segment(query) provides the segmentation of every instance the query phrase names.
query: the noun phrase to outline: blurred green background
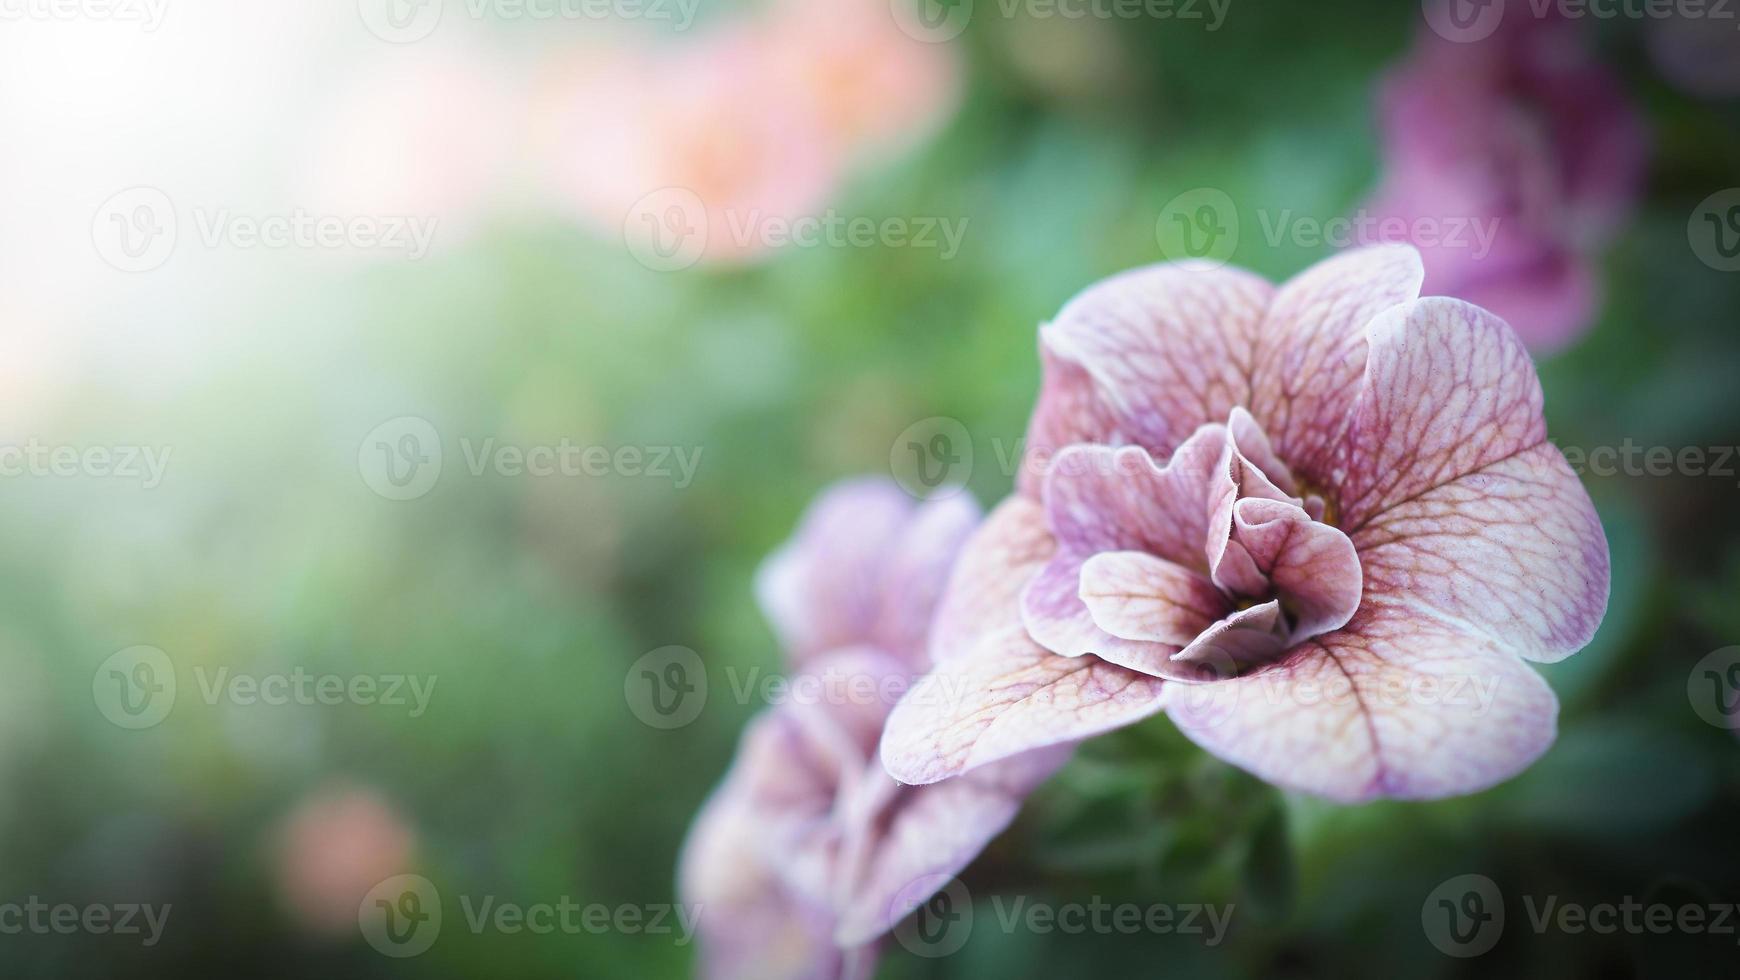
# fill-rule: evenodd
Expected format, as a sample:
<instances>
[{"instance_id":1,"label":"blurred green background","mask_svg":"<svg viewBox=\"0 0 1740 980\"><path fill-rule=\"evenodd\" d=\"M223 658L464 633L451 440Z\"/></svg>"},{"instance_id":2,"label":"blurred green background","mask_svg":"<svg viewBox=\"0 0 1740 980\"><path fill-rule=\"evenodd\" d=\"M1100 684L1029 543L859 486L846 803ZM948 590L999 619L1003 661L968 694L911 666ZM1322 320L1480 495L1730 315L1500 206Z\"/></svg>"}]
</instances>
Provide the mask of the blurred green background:
<instances>
[{"instance_id":1,"label":"blurred green background","mask_svg":"<svg viewBox=\"0 0 1740 980\"><path fill-rule=\"evenodd\" d=\"M898 434L927 417L960 419L974 440L973 492L990 504L1012 485L997 456L1021 435L1038 382L1034 328L1089 282L1160 257L1154 221L1174 195L1210 185L1249 209L1237 263L1280 280L1329 252L1261 241L1255 211L1346 214L1377 182L1372 86L1419 29L1416 3L1234 4L1218 32L1175 22L978 18L950 48L966 70L961 107L921 146L849 174L829 203L847 215L969 218L959 255L890 247L788 249L745 266L651 272L613 238L533 204L495 209L468 236L418 262L179 255L155 280L99 267L85 238L92 208L130 180L197 196L157 155L53 196L29 179L97 146L79 133L186 147L211 167L271 166L272 150L182 128L180 87L157 90L159 116L116 116L129 81L183 69L149 50L211 11L174 3L156 36L74 38L87 24L1 25L7 44L89 45L143 60L81 95L13 72L8 114L23 167L6 175L10 358L5 442L173 448L163 484L87 477L0 479L0 900L172 903L162 942L90 935L0 935L4 976L687 976L694 951L663 936L472 933L456 901L670 903L678 845L757 705L732 698L722 670L782 667L750 579L818 490L840 476L887 472ZM1571 935L1518 928L1477 961L1440 956L1421 931L1420 902L1441 880L1476 872L1517 893L1593 903L1671 894L1740 900L1740 744L1691 710L1687 681L1700 657L1740 641L1740 477L1589 477L1615 556L1612 605L1593 647L1546 672L1563 705L1559 743L1523 777L1470 799L1343 808L1278 793L1189 747L1163 718L1090 744L966 878L976 893L1235 903L1241 912L1220 948L1183 936L1035 936L980 929L962 952L933 962L890 948L883 976L1710 976L1737 962L1733 936ZM1686 222L1701 199L1740 180L1740 102L1695 98L1666 83L1647 54L1642 23L1591 23L1592 39L1650 117L1656 148L1646 200L1602 263L1609 295L1598 324L1577 346L1541 362L1553 438L1564 446L1740 446L1740 274L1713 272L1687 247ZM286 879L311 802L359 797L360 853L398 855L446 896L441 938L420 957L389 959L348 928L311 926ZM704 453L692 486L651 477L472 477L460 446L497 442L692 447ZM269 49L278 82L354 95L344 66L400 53L367 37L350 3L333 3L292 43L278 30L186 42L240 64ZM222 667L241 674L418 675L437 679L426 712L380 704L249 705L202 698L200 681ZM713 694L694 723L668 732L642 723L624 694L630 664L667 644L694 648L713 672ZM401 502L373 493L357 462L373 427L403 415L426 419L440 433L446 469L427 495ZM179 682L174 708L159 725L129 731L95 706L106 660L139 643L165 652ZM514 60L592 41L590 24L494 24L465 27ZM283 98L234 107L275 132L315 113ZM43 279L43 262L76 264L80 278ZM705 3L698 28L737 11Z\"/></svg>"}]
</instances>

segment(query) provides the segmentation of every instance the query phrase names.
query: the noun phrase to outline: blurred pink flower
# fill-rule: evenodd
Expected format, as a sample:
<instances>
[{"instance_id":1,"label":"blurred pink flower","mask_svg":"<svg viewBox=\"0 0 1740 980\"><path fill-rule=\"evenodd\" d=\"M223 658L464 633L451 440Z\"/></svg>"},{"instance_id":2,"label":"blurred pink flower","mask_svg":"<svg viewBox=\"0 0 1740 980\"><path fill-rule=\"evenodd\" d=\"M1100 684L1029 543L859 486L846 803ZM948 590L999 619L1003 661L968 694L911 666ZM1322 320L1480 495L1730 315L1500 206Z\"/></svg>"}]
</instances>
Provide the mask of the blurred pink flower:
<instances>
[{"instance_id":1,"label":"blurred pink flower","mask_svg":"<svg viewBox=\"0 0 1740 980\"><path fill-rule=\"evenodd\" d=\"M1089 288L1040 333L1045 372L1018 493L995 510L965 549L935 622L936 667L891 713L880 754L901 782L939 783L1020 752L1082 739L1166 711L1181 731L1209 751L1276 784L1341 801L1443 797L1482 789L1521 771L1553 741L1557 706L1551 690L1524 661L1559 661L1587 644L1604 614L1610 569L1605 535L1584 489L1544 430L1540 384L1518 337L1492 314L1455 298L1418 298L1424 271L1412 247L1381 246L1342 253L1278 288L1245 271L1164 265L1130 271Z\"/></svg>"},{"instance_id":2,"label":"blurred pink flower","mask_svg":"<svg viewBox=\"0 0 1740 980\"><path fill-rule=\"evenodd\" d=\"M1427 271L1426 294L1457 296L1500 315L1537 351L1551 351L1570 343L1589 327L1599 308L1601 288L1593 259L1629 214L1642 187L1647 161L1647 134L1619 79L1594 60L1580 26L1551 10L1538 14L1528 0L1509 0L1495 32L1479 40L1453 42L1423 27L1414 51L1383 87L1380 112L1385 173L1381 187L1366 207L1366 241L1408 241L1420 247ZM1484 227L1494 233L1488 242L1475 233ZM1390 229L1372 227L1389 219Z\"/></svg>"},{"instance_id":3,"label":"blurred pink flower","mask_svg":"<svg viewBox=\"0 0 1740 980\"><path fill-rule=\"evenodd\" d=\"M733 768L699 815L681 858L680 887L684 901L700 905L703 973L709 977L770 979L868 974L874 960L873 943L966 865L1013 817L1027 793L1066 760L1067 747L1029 754L938 787L902 787L886 774L875 754L892 697L929 663L927 645L932 613L959 548L978 521L979 511L964 494L917 505L889 481L856 481L836 486L814 503L793 540L766 563L757 590L793 665L795 696L759 716L744 734Z\"/></svg>"},{"instance_id":4,"label":"blurred pink flower","mask_svg":"<svg viewBox=\"0 0 1740 980\"><path fill-rule=\"evenodd\" d=\"M583 49L550 87L547 107L550 180L579 216L612 237L639 233L638 221L654 222L655 243L669 239L677 245L697 231L705 235L702 261L737 264L757 258L768 247L764 236L734 233L756 221L792 220L818 211L833 192L839 176L840 158L797 91L779 84L758 34L736 25L694 40L665 45L620 43Z\"/></svg>"},{"instance_id":5,"label":"blurred pink flower","mask_svg":"<svg viewBox=\"0 0 1740 980\"><path fill-rule=\"evenodd\" d=\"M345 85L310 142L300 200L320 215L348 218L414 219L433 228L433 245L449 247L473 233L507 181L524 110L523 93L512 79L512 68L472 47L455 43L429 47L422 46L370 64L368 71Z\"/></svg>"},{"instance_id":6,"label":"blurred pink flower","mask_svg":"<svg viewBox=\"0 0 1740 980\"><path fill-rule=\"evenodd\" d=\"M382 796L372 789L332 783L305 796L281 827L277 856L277 882L281 896L297 922L309 931L331 936L355 932L360 903L371 888L384 880L407 871L415 849L416 834Z\"/></svg>"},{"instance_id":7,"label":"blurred pink flower","mask_svg":"<svg viewBox=\"0 0 1740 980\"><path fill-rule=\"evenodd\" d=\"M925 138L952 115L960 101L963 72L954 46L917 40L899 28L886 0L777 0L763 22L761 41L773 66L775 85L802 98L840 154L847 157L884 156L904 150Z\"/></svg>"},{"instance_id":8,"label":"blurred pink flower","mask_svg":"<svg viewBox=\"0 0 1740 980\"><path fill-rule=\"evenodd\" d=\"M920 42L900 32L882 0L786 0L758 16L726 23L694 39L665 43L619 39L578 49L546 87L544 140L551 184L581 218L610 236L626 236L632 247L674 252L693 246L696 261L734 265L759 260L785 236L767 230L821 214L852 163L902 150L928 135L954 110L959 98L961 69L948 47Z\"/></svg>"}]
</instances>

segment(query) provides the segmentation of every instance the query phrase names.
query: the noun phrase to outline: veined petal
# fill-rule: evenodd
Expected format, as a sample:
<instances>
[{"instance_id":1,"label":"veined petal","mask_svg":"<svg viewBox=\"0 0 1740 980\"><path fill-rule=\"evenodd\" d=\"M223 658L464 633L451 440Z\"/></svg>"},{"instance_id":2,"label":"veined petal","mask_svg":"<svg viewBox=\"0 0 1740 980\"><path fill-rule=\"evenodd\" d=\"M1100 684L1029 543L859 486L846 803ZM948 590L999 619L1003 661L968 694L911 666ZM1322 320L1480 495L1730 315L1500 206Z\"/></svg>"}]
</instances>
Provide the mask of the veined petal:
<instances>
[{"instance_id":1,"label":"veined petal","mask_svg":"<svg viewBox=\"0 0 1740 980\"><path fill-rule=\"evenodd\" d=\"M1312 520L1299 505L1260 498L1245 498L1235 507L1233 536L1279 596L1292 619L1293 639L1303 639L1343 627L1359 608L1362 592L1361 564L1352 541L1338 529Z\"/></svg>"},{"instance_id":2,"label":"veined petal","mask_svg":"<svg viewBox=\"0 0 1740 980\"><path fill-rule=\"evenodd\" d=\"M1280 287L1260 329L1260 347L1255 357L1249 406L1282 457L1299 473L1321 487L1329 482L1324 477L1353 408L1367 360L1366 327L1381 311L1418 298L1424 275L1419 254L1409 245L1383 245L1346 251L1313 266Z\"/></svg>"},{"instance_id":3,"label":"veined petal","mask_svg":"<svg viewBox=\"0 0 1740 980\"><path fill-rule=\"evenodd\" d=\"M1610 560L1606 537L1587 493L1557 447L1544 442L1390 508L1354 534L1369 594L1437 616L1469 632L1485 633L1497 643L1531 660L1554 662L1575 652L1590 642L1605 612L1610 586Z\"/></svg>"},{"instance_id":4,"label":"veined petal","mask_svg":"<svg viewBox=\"0 0 1740 980\"><path fill-rule=\"evenodd\" d=\"M1079 594L1093 621L1101 630L1126 639L1143 640L1182 648L1228 610L1226 598L1203 575L1144 552L1104 552L1093 557L1081 566Z\"/></svg>"},{"instance_id":5,"label":"veined petal","mask_svg":"<svg viewBox=\"0 0 1740 980\"><path fill-rule=\"evenodd\" d=\"M1082 557L1061 555L1049 561L1031 581L1021 597L1021 621L1030 639L1059 656L1074 658L1092 655L1114 664L1159 677L1189 678L1195 675L1173 663L1172 657L1189 638L1173 643L1114 635L1098 626L1082 593ZM1213 622L1212 615L1202 621Z\"/></svg>"},{"instance_id":6,"label":"veined petal","mask_svg":"<svg viewBox=\"0 0 1740 980\"><path fill-rule=\"evenodd\" d=\"M1101 281L1074 298L1042 332L1042 343L1054 358L1077 367L1091 383L1085 392L1072 386L1073 397L1042 401L1031 428L1050 443L1066 432L1077 441L1136 444L1165 457L1202 425L1223 420L1234 405L1246 402L1255 336L1275 288L1261 277L1233 268L1205 269L1183 265L1166 264L1134 269ZM1108 428L1103 432L1082 431L1085 419ZM1062 411L1074 412L1074 423L1055 418Z\"/></svg>"},{"instance_id":7,"label":"veined petal","mask_svg":"<svg viewBox=\"0 0 1740 980\"><path fill-rule=\"evenodd\" d=\"M930 645L932 661L938 663L971 653L985 636L1020 624L1022 590L1055 551L1055 541L1047 529L1042 508L1036 501L1015 495L996 507L964 547L946 586L933 623Z\"/></svg>"},{"instance_id":8,"label":"veined petal","mask_svg":"<svg viewBox=\"0 0 1740 980\"><path fill-rule=\"evenodd\" d=\"M1546 683L1511 651L1498 647L1490 637L1459 632L1442 621L1381 600L1367 603L1347 628L1303 643L1272 669L1212 684L1167 686L1167 710L1181 731L1207 750L1275 784L1352 804L1376 798L1434 799L1482 790L1515 775L1545 751L1554 737L1558 705Z\"/></svg>"},{"instance_id":9,"label":"veined petal","mask_svg":"<svg viewBox=\"0 0 1740 980\"><path fill-rule=\"evenodd\" d=\"M883 763L892 777L909 785L933 783L1030 750L1074 742L1139 720L1160 711L1163 681L1092 657L1068 658L1046 651L1018 627L988 636L971 655L944 660L906 695L890 716L880 749Z\"/></svg>"},{"instance_id":10,"label":"veined petal","mask_svg":"<svg viewBox=\"0 0 1740 980\"><path fill-rule=\"evenodd\" d=\"M1340 455L1340 525L1352 533L1391 507L1542 443L1546 438L1540 385L1528 353L1510 327L1491 314L1460 300L1431 297L1385 311L1370 325L1371 350L1363 386Z\"/></svg>"},{"instance_id":11,"label":"veined petal","mask_svg":"<svg viewBox=\"0 0 1740 980\"><path fill-rule=\"evenodd\" d=\"M1142 550L1189 569L1206 571L1203 543L1207 534L1212 477L1221 462L1226 439L1224 427L1216 423L1202 426L1161 466L1141 447L1073 446L1056 456L1045 486L1044 500L1047 519L1063 551L1084 556L1105 551Z\"/></svg>"}]
</instances>

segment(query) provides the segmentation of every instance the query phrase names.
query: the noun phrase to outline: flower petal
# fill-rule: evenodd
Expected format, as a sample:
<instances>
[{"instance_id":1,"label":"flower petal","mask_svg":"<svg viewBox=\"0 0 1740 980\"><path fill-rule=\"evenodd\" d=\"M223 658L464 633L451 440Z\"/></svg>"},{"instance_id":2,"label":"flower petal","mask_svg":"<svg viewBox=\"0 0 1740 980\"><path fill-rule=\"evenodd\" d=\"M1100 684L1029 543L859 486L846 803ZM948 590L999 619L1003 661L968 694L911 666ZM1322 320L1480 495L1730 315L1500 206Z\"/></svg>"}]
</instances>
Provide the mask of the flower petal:
<instances>
[{"instance_id":1,"label":"flower petal","mask_svg":"<svg viewBox=\"0 0 1740 980\"><path fill-rule=\"evenodd\" d=\"M1603 617L1610 588L1610 556L1600 520L1581 483L1555 446L1544 442L1386 510L1354 535L1369 593L1431 613L1467 631L1484 633L1505 647L1530 660L1555 662L1588 645Z\"/></svg>"},{"instance_id":2,"label":"flower petal","mask_svg":"<svg viewBox=\"0 0 1740 980\"><path fill-rule=\"evenodd\" d=\"M1011 822L1028 794L1070 759L1074 747L1065 745L1023 754L932 785L901 787L885 809L866 824L866 844L858 853L857 875L843 904L835 937L843 945L858 946L879 938L930 896L919 886L933 882L939 887L959 873Z\"/></svg>"},{"instance_id":3,"label":"flower petal","mask_svg":"<svg viewBox=\"0 0 1740 980\"><path fill-rule=\"evenodd\" d=\"M913 513L914 500L890 480L862 479L840 483L828 489L810 505L793 537L762 564L755 581L757 598L794 665L829 650L869 640L880 608L879 589L891 542L897 538Z\"/></svg>"},{"instance_id":4,"label":"flower petal","mask_svg":"<svg viewBox=\"0 0 1740 980\"><path fill-rule=\"evenodd\" d=\"M1141 447L1073 446L1057 455L1046 483L1044 498L1047 519L1063 552L1086 556L1105 551L1142 550L1188 569L1207 571L1203 543L1207 536L1212 476L1221 464L1226 438L1223 426L1211 423L1200 428L1161 466Z\"/></svg>"},{"instance_id":5,"label":"flower petal","mask_svg":"<svg viewBox=\"0 0 1740 980\"><path fill-rule=\"evenodd\" d=\"M1233 536L1278 595L1292 620L1295 641L1343 627L1353 616L1360 603L1362 592L1361 564L1352 541L1338 529L1312 520L1302 508L1289 503L1260 498L1245 498L1235 507Z\"/></svg>"},{"instance_id":6,"label":"flower petal","mask_svg":"<svg viewBox=\"0 0 1740 980\"><path fill-rule=\"evenodd\" d=\"M1067 658L1046 651L1018 627L989 636L972 654L943 661L908 693L890 716L881 747L882 761L893 778L912 785L933 783L1030 750L1072 742L1140 720L1160 711L1163 681L1091 657Z\"/></svg>"},{"instance_id":7,"label":"flower petal","mask_svg":"<svg viewBox=\"0 0 1740 980\"><path fill-rule=\"evenodd\" d=\"M896 655L918 672L929 667L927 644L939 600L958 555L983 515L976 501L965 491L922 503L890 546L878 588L880 605L870 640L874 646Z\"/></svg>"},{"instance_id":8,"label":"flower petal","mask_svg":"<svg viewBox=\"0 0 1740 980\"><path fill-rule=\"evenodd\" d=\"M1275 450L1299 473L1321 486L1329 482L1323 476L1353 408L1367 356L1366 326L1384 309L1418 298L1424 274L1418 253L1408 245L1383 245L1346 251L1313 266L1279 288L1262 326L1252 374L1251 410L1274 443Z\"/></svg>"},{"instance_id":9,"label":"flower petal","mask_svg":"<svg viewBox=\"0 0 1740 980\"><path fill-rule=\"evenodd\" d=\"M1269 282L1239 269L1163 264L1131 270L1096 283L1068 303L1054 321L1042 330L1041 343L1052 356L1083 371L1091 384L1084 390L1078 378L1053 384L1049 367L1047 385L1054 397L1041 402L1030 429L1048 443L1059 444L1059 435L1069 434L1076 441L1140 445L1159 457L1168 455L1203 424L1224 420L1233 406L1246 402L1250 363L1258 327L1275 289ZM1105 431L1083 431L1083 422L1090 420Z\"/></svg>"},{"instance_id":10,"label":"flower petal","mask_svg":"<svg viewBox=\"0 0 1740 980\"><path fill-rule=\"evenodd\" d=\"M1458 632L1440 620L1380 600L1367 604L1346 628L1300 645L1273 669L1213 684L1167 686L1167 708L1180 730L1204 748L1272 783L1349 803L1379 798L1434 799L1482 790L1516 774L1544 752L1554 738L1557 704L1549 687L1530 667L1486 637Z\"/></svg>"},{"instance_id":11,"label":"flower petal","mask_svg":"<svg viewBox=\"0 0 1740 980\"><path fill-rule=\"evenodd\" d=\"M1093 557L1081 566L1079 596L1095 623L1102 630L1124 639L1141 640L1182 648L1228 610L1226 598L1203 575L1143 552L1104 552Z\"/></svg>"},{"instance_id":12,"label":"flower petal","mask_svg":"<svg viewBox=\"0 0 1740 980\"><path fill-rule=\"evenodd\" d=\"M1033 500L1017 496L1000 503L968 541L956 563L937 610L930 643L932 661L937 663L971 653L985 636L1021 623L1021 596L1023 589L1055 551L1055 542L1047 528L1041 506Z\"/></svg>"},{"instance_id":13,"label":"flower petal","mask_svg":"<svg viewBox=\"0 0 1740 980\"><path fill-rule=\"evenodd\" d=\"M1060 556L1045 565L1022 594L1021 621L1031 639L1055 654L1072 658L1092 655L1117 665L1159 677L1194 678L1195 672L1174 665L1173 656L1190 637L1171 643L1142 638L1128 638L1110 633L1097 624L1083 595L1083 559L1075 556ZM1213 599L1199 598L1204 603L1220 599L1218 591L1209 586ZM1204 625L1213 621L1214 616L1199 617ZM1177 611L1180 621L1188 617L1181 609ZM1181 577L1195 574L1180 568ZM1183 590L1182 584L1168 587L1170 590ZM1191 601L1184 595L1179 601Z\"/></svg>"},{"instance_id":14,"label":"flower petal","mask_svg":"<svg viewBox=\"0 0 1740 980\"><path fill-rule=\"evenodd\" d=\"M1385 311L1372 324L1366 378L1340 453L1340 525L1353 533L1390 507L1542 443L1546 438L1540 385L1528 353L1510 327L1486 311L1457 299L1431 297Z\"/></svg>"}]
</instances>

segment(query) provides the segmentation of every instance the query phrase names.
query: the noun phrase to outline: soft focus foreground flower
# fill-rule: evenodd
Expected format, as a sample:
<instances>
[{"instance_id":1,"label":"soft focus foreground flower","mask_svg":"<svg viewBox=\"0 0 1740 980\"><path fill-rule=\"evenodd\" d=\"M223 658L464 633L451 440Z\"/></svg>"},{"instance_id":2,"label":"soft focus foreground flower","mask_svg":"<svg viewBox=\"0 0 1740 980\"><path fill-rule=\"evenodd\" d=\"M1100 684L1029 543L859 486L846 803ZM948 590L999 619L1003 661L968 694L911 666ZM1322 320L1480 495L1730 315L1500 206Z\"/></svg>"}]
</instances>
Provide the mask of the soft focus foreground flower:
<instances>
[{"instance_id":1,"label":"soft focus foreground flower","mask_svg":"<svg viewBox=\"0 0 1740 980\"><path fill-rule=\"evenodd\" d=\"M1473 41L1453 41L1423 28L1414 52L1386 83L1381 100L1384 179L1364 216L1368 240L1411 241L1423 250L1428 295L1454 295L1492 311L1510 323L1534 350L1552 350L1568 344L1588 328L1598 309L1601 289L1591 259L1626 218L1642 188L1648 153L1643 121L1630 104L1619 79L1593 59L1580 25L1550 10L1538 14L1526 0L1513 0L1492 35Z\"/></svg>"},{"instance_id":2,"label":"soft focus foreground flower","mask_svg":"<svg viewBox=\"0 0 1740 980\"><path fill-rule=\"evenodd\" d=\"M311 931L335 936L356 930L358 907L369 890L387 878L406 872L415 847L415 834L384 798L370 789L339 785L319 789L301 802L283 824L278 850L278 879L281 895L298 922Z\"/></svg>"},{"instance_id":3,"label":"soft focus foreground flower","mask_svg":"<svg viewBox=\"0 0 1740 980\"><path fill-rule=\"evenodd\" d=\"M1418 298L1423 274L1417 252L1403 245L1347 251L1278 288L1246 272L1166 265L1134 270L1089 288L1040 333L1045 375L1017 494L997 508L965 549L938 613L933 649L939 664L891 714L881 752L890 773L902 782L930 784L1029 749L1081 739L1167 710L1182 732L1212 752L1272 782L1339 800L1439 797L1478 790L1513 775L1542 753L1555 735L1556 699L1525 660L1555 662L1584 646L1601 620L1609 587L1607 542L1588 496L1543 428L1539 382L1516 334L1493 314L1455 298Z\"/></svg>"},{"instance_id":4,"label":"soft focus foreground flower","mask_svg":"<svg viewBox=\"0 0 1740 980\"><path fill-rule=\"evenodd\" d=\"M927 664L926 635L949 568L980 516L964 493L918 506L891 482L844 483L823 495L809 511L796 537L764 566L757 589L794 666L793 697L759 716L744 734L733 768L699 815L684 849L679 878L683 901L700 904L704 974L713 977L828 977L868 973L873 942L968 863L1012 819L1024 796L1066 759L1067 748L1033 753L935 787L901 787L883 771L875 752L893 697Z\"/></svg>"}]
</instances>

